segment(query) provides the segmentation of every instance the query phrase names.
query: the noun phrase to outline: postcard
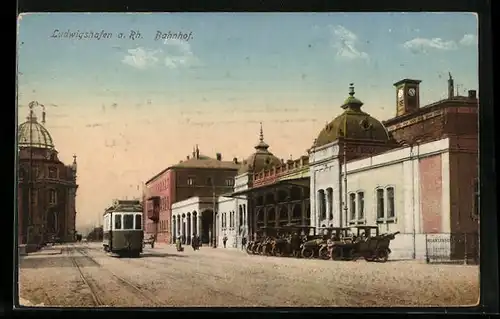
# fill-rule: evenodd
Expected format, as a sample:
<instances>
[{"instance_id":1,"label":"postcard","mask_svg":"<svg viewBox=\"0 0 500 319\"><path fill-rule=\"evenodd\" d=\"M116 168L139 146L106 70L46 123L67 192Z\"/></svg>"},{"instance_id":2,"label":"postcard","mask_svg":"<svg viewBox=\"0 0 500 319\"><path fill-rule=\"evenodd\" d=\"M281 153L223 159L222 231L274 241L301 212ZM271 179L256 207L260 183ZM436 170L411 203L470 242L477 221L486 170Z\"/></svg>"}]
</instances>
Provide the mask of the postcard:
<instances>
[{"instance_id":1,"label":"postcard","mask_svg":"<svg viewBox=\"0 0 500 319\"><path fill-rule=\"evenodd\" d=\"M19 305L32 307L443 307L476 305L479 301L478 72L478 16L467 13L38 13L18 16L17 220Z\"/></svg>"}]
</instances>

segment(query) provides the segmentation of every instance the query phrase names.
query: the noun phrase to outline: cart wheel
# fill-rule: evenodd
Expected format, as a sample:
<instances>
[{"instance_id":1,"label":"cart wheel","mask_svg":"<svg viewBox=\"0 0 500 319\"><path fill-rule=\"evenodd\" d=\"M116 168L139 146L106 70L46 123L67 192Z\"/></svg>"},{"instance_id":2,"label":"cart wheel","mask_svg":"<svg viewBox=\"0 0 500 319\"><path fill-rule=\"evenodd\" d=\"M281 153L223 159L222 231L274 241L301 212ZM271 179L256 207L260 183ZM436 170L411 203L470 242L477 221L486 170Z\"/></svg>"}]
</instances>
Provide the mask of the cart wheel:
<instances>
[{"instance_id":1,"label":"cart wheel","mask_svg":"<svg viewBox=\"0 0 500 319\"><path fill-rule=\"evenodd\" d=\"M283 255L283 253L281 249L276 247L274 248L273 249L273 255L277 257L282 257Z\"/></svg>"},{"instance_id":2,"label":"cart wheel","mask_svg":"<svg viewBox=\"0 0 500 319\"><path fill-rule=\"evenodd\" d=\"M388 252L386 251L381 251L378 256L377 261L382 262L387 262L388 258Z\"/></svg>"},{"instance_id":3,"label":"cart wheel","mask_svg":"<svg viewBox=\"0 0 500 319\"><path fill-rule=\"evenodd\" d=\"M328 247L325 246L325 247L320 248L319 253L319 257L324 260L326 260L330 259L328 248Z\"/></svg>"},{"instance_id":4,"label":"cart wheel","mask_svg":"<svg viewBox=\"0 0 500 319\"><path fill-rule=\"evenodd\" d=\"M303 248L301 252L302 257L309 259L313 258L314 256L314 251L310 249L304 248Z\"/></svg>"},{"instance_id":5,"label":"cart wheel","mask_svg":"<svg viewBox=\"0 0 500 319\"><path fill-rule=\"evenodd\" d=\"M349 256L352 261L356 261L358 260L360 256L356 254L355 253L353 249L351 249L350 251L349 249L348 256L349 259Z\"/></svg>"}]
</instances>

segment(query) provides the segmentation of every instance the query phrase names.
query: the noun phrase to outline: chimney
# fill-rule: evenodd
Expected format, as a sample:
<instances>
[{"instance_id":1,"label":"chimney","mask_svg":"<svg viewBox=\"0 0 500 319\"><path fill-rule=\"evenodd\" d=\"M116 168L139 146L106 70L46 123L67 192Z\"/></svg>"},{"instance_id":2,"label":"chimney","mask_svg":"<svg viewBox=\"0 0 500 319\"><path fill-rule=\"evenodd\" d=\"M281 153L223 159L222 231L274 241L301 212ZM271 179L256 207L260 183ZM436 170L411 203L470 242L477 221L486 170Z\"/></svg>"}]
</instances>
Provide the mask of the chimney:
<instances>
[{"instance_id":1,"label":"chimney","mask_svg":"<svg viewBox=\"0 0 500 319\"><path fill-rule=\"evenodd\" d=\"M238 160L235 156L233 159L233 162L234 164L238 164Z\"/></svg>"},{"instance_id":2,"label":"chimney","mask_svg":"<svg viewBox=\"0 0 500 319\"><path fill-rule=\"evenodd\" d=\"M475 99L477 98L476 94L476 90L468 90L468 98L471 99Z\"/></svg>"},{"instance_id":3,"label":"chimney","mask_svg":"<svg viewBox=\"0 0 500 319\"><path fill-rule=\"evenodd\" d=\"M196 155L196 159L199 159L199 149L197 144L196 146L196 150L195 148Z\"/></svg>"},{"instance_id":4,"label":"chimney","mask_svg":"<svg viewBox=\"0 0 500 319\"><path fill-rule=\"evenodd\" d=\"M189 160L190 158L189 154L188 156L187 154L186 159Z\"/></svg>"},{"instance_id":5,"label":"chimney","mask_svg":"<svg viewBox=\"0 0 500 319\"><path fill-rule=\"evenodd\" d=\"M216 153L216 159L219 161L223 160L222 159L222 154L220 153Z\"/></svg>"},{"instance_id":6,"label":"chimney","mask_svg":"<svg viewBox=\"0 0 500 319\"><path fill-rule=\"evenodd\" d=\"M450 72L449 71L448 88L448 98L451 99L454 97L454 81L452 77Z\"/></svg>"}]
</instances>

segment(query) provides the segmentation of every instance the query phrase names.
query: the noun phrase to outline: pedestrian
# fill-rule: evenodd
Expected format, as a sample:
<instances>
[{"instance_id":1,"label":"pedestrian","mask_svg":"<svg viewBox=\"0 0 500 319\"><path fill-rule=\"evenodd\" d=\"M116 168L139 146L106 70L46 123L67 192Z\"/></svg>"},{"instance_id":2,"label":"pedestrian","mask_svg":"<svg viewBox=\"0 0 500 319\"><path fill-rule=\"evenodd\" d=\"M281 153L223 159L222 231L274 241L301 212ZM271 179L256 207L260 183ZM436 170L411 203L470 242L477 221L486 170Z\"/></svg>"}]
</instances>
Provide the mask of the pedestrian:
<instances>
[{"instance_id":1,"label":"pedestrian","mask_svg":"<svg viewBox=\"0 0 500 319\"><path fill-rule=\"evenodd\" d=\"M228 239L226 236L227 235L224 235L223 240L223 245L225 249L226 247L226 243Z\"/></svg>"},{"instance_id":2,"label":"pedestrian","mask_svg":"<svg viewBox=\"0 0 500 319\"><path fill-rule=\"evenodd\" d=\"M191 245L193 249L194 252L196 249L196 237L194 234L191 239Z\"/></svg>"},{"instance_id":3,"label":"pedestrian","mask_svg":"<svg viewBox=\"0 0 500 319\"><path fill-rule=\"evenodd\" d=\"M245 249L247 241L246 237L244 235L242 238L242 249Z\"/></svg>"}]
</instances>

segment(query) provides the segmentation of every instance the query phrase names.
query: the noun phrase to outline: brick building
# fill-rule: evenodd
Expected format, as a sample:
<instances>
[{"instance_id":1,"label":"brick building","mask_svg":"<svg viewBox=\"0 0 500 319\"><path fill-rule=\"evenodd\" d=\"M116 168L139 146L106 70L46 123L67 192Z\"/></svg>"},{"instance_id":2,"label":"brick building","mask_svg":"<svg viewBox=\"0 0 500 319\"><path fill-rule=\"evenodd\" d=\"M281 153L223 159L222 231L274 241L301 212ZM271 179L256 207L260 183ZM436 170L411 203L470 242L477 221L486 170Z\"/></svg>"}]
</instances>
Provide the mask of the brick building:
<instances>
[{"instance_id":1,"label":"brick building","mask_svg":"<svg viewBox=\"0 0 500 319\"><path fill-rule=\"evenodd\" d=\"M181 234L181 227L193 227L185 221L193 219L206 229L204 239L208 242L208 230L212 223L213 209L206 212L206 217L202 221L200 216L178 216L172 217L172 204L193 197L213 197L231 191L239 165L236 159L229 161L222 161L222 154L217 153L215 159L201 154L197 145L191 155L184 160L175 165L171 166L160 172L145 183L143 195L144 204L144 222L146 235L155 235L160 242L171 243L174 236ZM186 243L191 239L187 236ZM183 234L188 233L186 229ZM175 230L176 234L171 231Z\"/></svg>"},{"instance_id":2,"label":"brick building","mask_svg":"<svg viewBox=\"0 0 500 319\"><path fill-rule=\"evenodd\" d=\"M17 195L18 205L18 236L19 244L33 244L38 245L43 243L53 236L57 237L64 241L75 241L75 230L76 210L75 206L77 185L76 180L77 163L75 155L72 165L67 165L60 161L51 136L44 126L45 120L45 112L43 112L41 124L38 122L34 112L35 103L31 103L29 116L26 121L18 126L18 191Z\"/></svg>"}]
</instances>

